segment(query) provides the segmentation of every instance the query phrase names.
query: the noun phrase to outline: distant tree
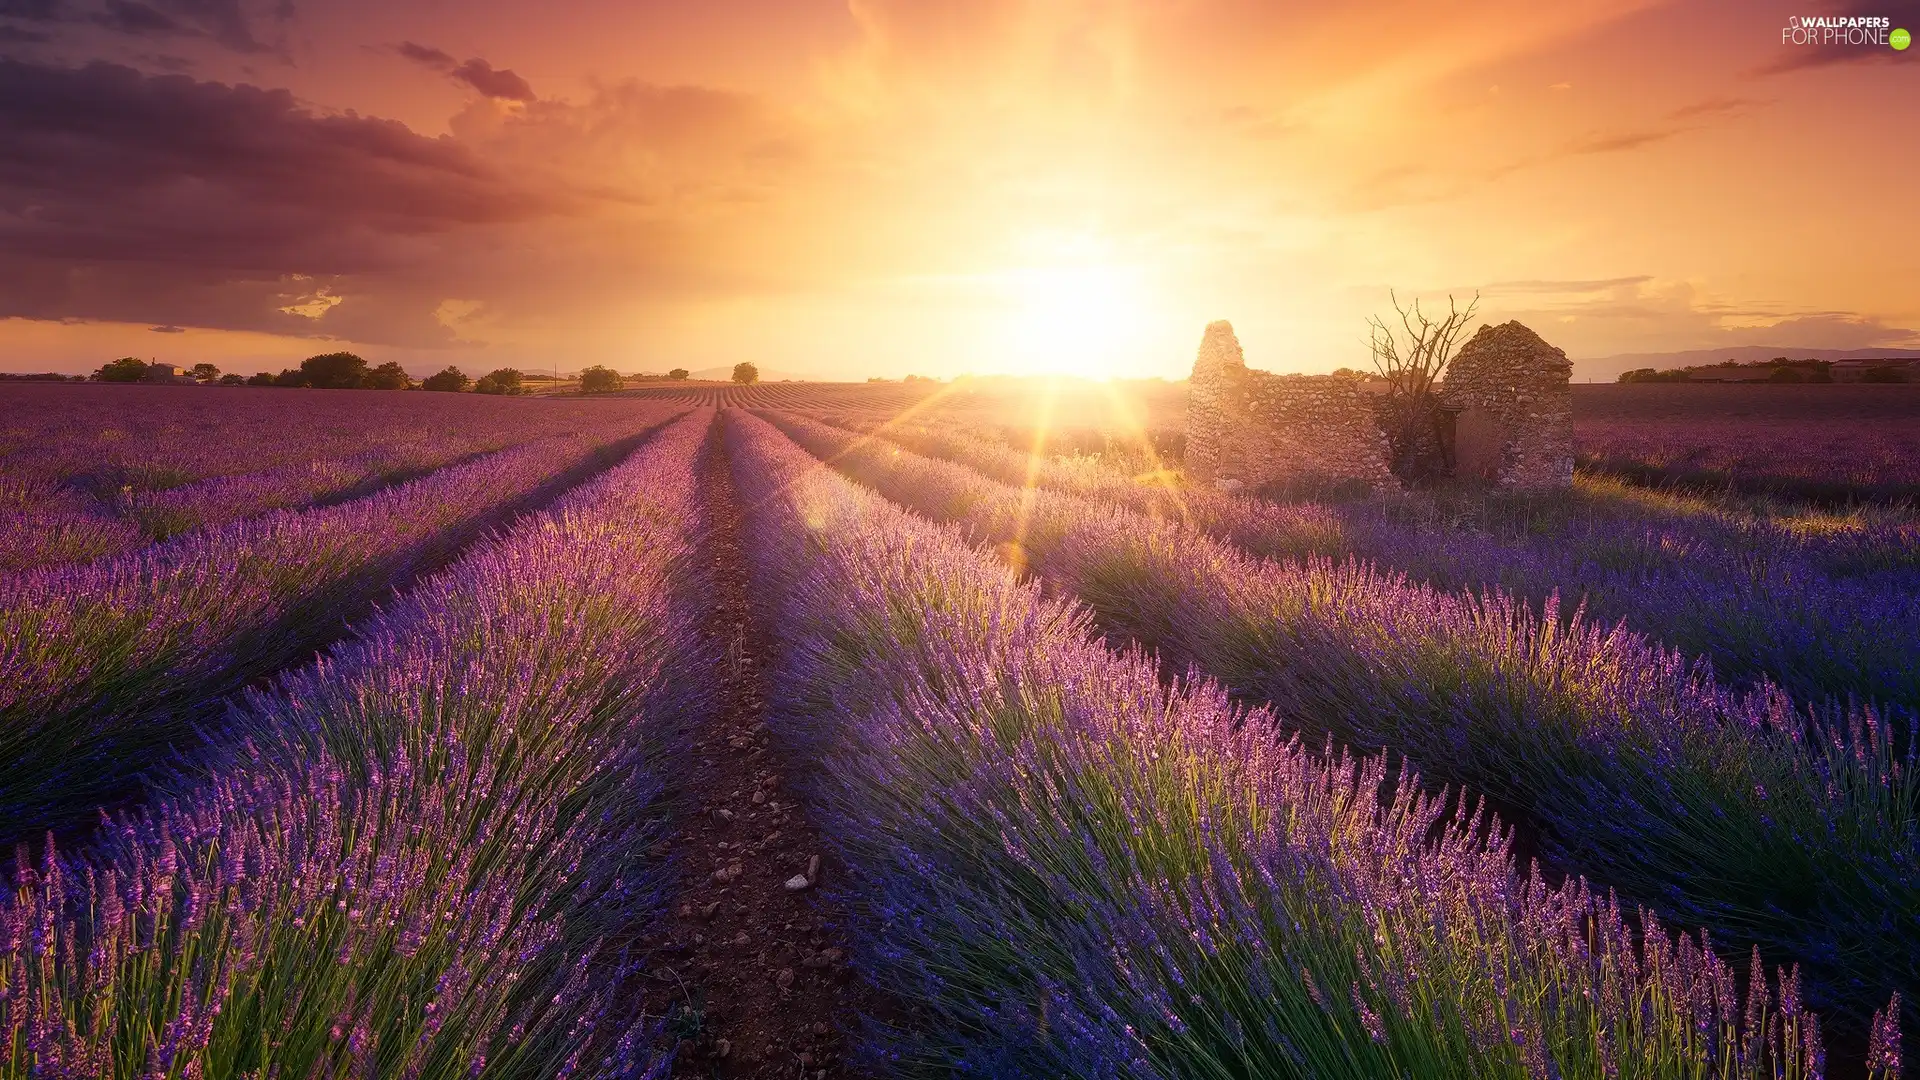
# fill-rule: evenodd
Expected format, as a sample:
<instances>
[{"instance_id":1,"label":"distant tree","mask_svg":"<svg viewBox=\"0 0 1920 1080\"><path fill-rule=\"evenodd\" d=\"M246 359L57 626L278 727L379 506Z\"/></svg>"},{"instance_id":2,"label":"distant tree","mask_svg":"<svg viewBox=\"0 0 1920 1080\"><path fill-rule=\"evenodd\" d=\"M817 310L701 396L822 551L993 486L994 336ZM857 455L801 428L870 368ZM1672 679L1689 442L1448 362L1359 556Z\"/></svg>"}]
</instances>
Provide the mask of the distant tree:
<instances>
[{"instance_id":1,"label":"distant tree","mask_svg":"<svg viewBox=\"0 0 1920 1080\"><path fill-rule=\"evenodd\" d=\"M474 392L483 394L506 395L515 395L523 393L522 373L513 368L501 368L481 377L474 385Z\"/></svg>"},{"instance_id":2,"label":"distant tree","mask_svg":"<svg viewBox=\"0 0 1920 1080\"><path fill-rule=\"evenodd\" d=\"M903 383L911 384L920 383L933 383L937 381L934 378L915 374L908 374L902 379Z\"/></svg>"},{"instance_id":3,"label":"distant tree","mask_svg":"<svg viewBox=\"0 0 1920 1080\"><path fill-rule=\"evenodd\" d=\"M241 386L247 383L247 378L235 373L228 373L220 377L218 381L218 385L229 386Z\"/></svg>"},{"instance_id":4,"label":"distant tree","mask_svg":"<svg viewBox=\"0 0 1920 1080\"><path fill-rule=\"evenodd\" d=\"M195 380L204 384L211 384L217 381L221 373L220 369L214 364L207 362L201 362L192 366L190 373Z\"/></svg>"},{"instance_id":5,"label":"distant tree","mask_svg":"<svg viewBox=\"0 0 1920 1080\"><path fill-rule=\"evenodd\" d=\"M467 390L471 384L469 377L456 366L449 365L447 368L423 380L421 384L422 388L429 391L458 392Z\"/></svg>"},{"instance_id":6,"label":"distant tree","mask_svg":"<svg viewBox=\"0 0 1920 1080\"><path fill-rule=\"evenodd\" d=\"M381 390L407 390L413 388L413 381L405 370L398 362L390 361L372 369L367 375L364 384L367 388Z\"/></svg>"},{"instance_id":7,"label":"distant tree","mask_svg":"<svg viewBox=\"0 0 1920 1080\"><path fill-rule=\"evenodd\" d=\"M304 372L299 369L283 369L273 380L272 385L280 387L296 388L305 387L310 385Z\"/></svg>"},{"instance_id":8,"label":"distant tree","mask_svg":"<svg viewBox=\"0 0 1920 1080\"><path fill-rule=\"evenodd\" d=\"M583 370L580 376L581 392L586 393L602 393L620 389L625 382L616 370L600 365L594 365Z\"/></svg>"},{"instance_id":9,"label":"distant tree","mask_svg":"<svg viewBox=\"0 0 1920 1080\"><path fill-rule=\"evenodd\" d=\"M745 385L753 384L759 381L759 373L756 365L750 362L741 362L734 366L732 374L732 382Z\"/></svg>"},{"instance_id":10,"label":"distant tree","mask_svg":"<svg viewBox=\"0 0 1920 1080\"><path fill-rule=\"evenodd\" d=\"M1767 379L1771 383L1792 383L1797 384L1806 381L1800 371L1790 367L1783 367L1773 370Z\"/></svg>"},{"instance_id":11,"label":"distant tree","mask_svg":"<svg viewBox=\"0 0 1920 1080\"><path fill-rule=\"evenodd\" d=\"M330 389L355 389L364 388L369 374L369 366L363 358L350 352L336 352L309 357L303 361L300 369L308 385L315 388Z\"/></svg>"},{"instance_id":12,"label":"distant tree","mask_svg":"<svg viewBox=\"0 0 1920 1080\"><path fill-rule=\"evenodd\" d=\"M668 378L672 380L687 380L690 376L689 370L684 368L674 368L668 372Z\"/></svg>"},{"instance_id":13,"label":"distant tree","mask_svg":"<svg viewBox=\"0 0 1920 1080\"><path fill-rule=\"evenodd\" d=\"M1830 362L1812 361L1815 365L1811 369L1806 381L1810 383L1821 384L1831 384L1833 380Z\"/></svg>"},{"instance_id":14,"label":"distant tree","mask_svg":"<svg viewBox=\"0 0 1920 1080\"><path fill-rule=\"evenodd\" d=\"M244 380L248 386L271 386L276 385L276 378L271 372L258 372Z\"/></svg>"},{"instance_id":15,"label":"distant tree","mask_svg":"<svg viewBox=\"0 0 1920 1080\"><path fill-rule=\"evenodd\" d=\"M96 378L104 382L128 383L144 381L147 376L149 366L147 362L135 357L121 357L104 365L96 372Z\"/></svg>"},{"instance_id":16,"label":"distant tree","mask_svg":"<svg viewBox=\"0 0 1920 1080\"><path fill-rule=\"evenodd\" d=\"M1617 381L1621 383L1678 383L1691 381L1688 369L1674 369L1662 371L1651 368L1644 368L1628 371L1619 376Z\"/></svg>"},{"instance_id":17,"label":"distant tree","mask_svg":"<svg viewBox=\"0 0 1920 1080\"><path fill-rule=\"evenodd\" d=\"M1893 384L1906 382L1906 374L1899 367L1885 366L1868 369L1862 376L1862 382L1881 384Z\"/></svg>"}]
</instances>

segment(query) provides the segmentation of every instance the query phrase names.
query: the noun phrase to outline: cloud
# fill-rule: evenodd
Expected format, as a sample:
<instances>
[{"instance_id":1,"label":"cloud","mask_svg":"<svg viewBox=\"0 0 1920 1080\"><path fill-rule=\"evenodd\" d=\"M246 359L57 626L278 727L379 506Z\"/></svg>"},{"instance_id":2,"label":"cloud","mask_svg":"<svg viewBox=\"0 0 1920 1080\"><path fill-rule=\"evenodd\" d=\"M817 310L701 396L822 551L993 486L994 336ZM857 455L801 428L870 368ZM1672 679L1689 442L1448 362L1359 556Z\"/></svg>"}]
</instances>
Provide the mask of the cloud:
<instances>
[{"instance_id":1,"label":"cloud","mask_svg":"<svg viewBox=\"0 0 1920 1080\"><path fill-rule=\"evenodd\" d=\"M1515 293L1541 293L1576 294L1606 291L1642 284L1653 280L1649 274L1604 279L1496 281L1481 288L1488 296Z\"/></svg>"},{"instance_id":2,"label":"cloud","mask_svg":"<svg viewBox=\"0 0 1920 1080\"><path fill-rule=\"evenodd\" d=\"M1577 356L1590 356L1758 345L1798 348L1858 348L1912 344L1916 331L1858 311L1810 310L1762 304L1732 304L1713 297L1693 282L1661 280L1648 274L1620 278L1561 282L1499 282L1484 287L1485 309L1491 319L1518 318Z\"/></svg>"},{"instance_id":3,"label":"cloud","mask_svg":"<svg viewBox=\"0 0 1920 1080\"><path fill-rule=\"evenodd\" d=\"M144 38L192 38L210 40L230 50L247 54L285 53L284 41L265 42L256 31L261 15L248 9L249 0L99 0L98 4L78 3L73 0L0 0L0 16L64 28L101 27L124 36ZM266 20L282 26L294 17L292 0L279 0L270 12L264 12ZM54 36L39 31L43 42Z\"/></svg>"},{"instance_id":4,"label":"cloud","mask_svg":"<svg viewBox=\"0 0 1920 1080\"><path fill-rule=\"evenodd\" d=\"M461 64L449 73L456 80L467 84L487 97L502 100L529 102L535 100L535 95L529 83L509 69L493 69L484 59L474 58Z\"/></svg>"},{"instance_id":5,"label":"cloud","mask_svg":"<svg viewBox=\"0 0 1920 1080\"><path fill-rule=\"evenodd\" d=\"M1667 114L1668 118L1677 120L1698 117L1731 116L1768 103L1763 100L1745 97L1721 96L1706 99L1676 108Z\"/></svg>"},{"instance_id":6,"label":"cloud","mask_svg":"<svg viewBox=\"0 0 1920 1080\"><path fill-rule=\"evenodd\" d=\"M1494 179L1525 169L1572 157L1627 152L1670 140L1681 135L1704 129L1710 118L1733 116L1765 102L1745 97L1715 97L1676 108L1666 115L1668 124L1611 131L1592 132L1570 140L1543 154L1522 157L1486 170L1483 179Z\"/></svg>"},{"instance_id":7,"label":"cloud","mask_svg":"<svg viewBox=\"0 0 1920 1080\"><path fill-rule=\"evenodd\" d=\"M51 41L51 35L44 32L25 29L8 25L0 25L0 45L15 44L39 44Z\"/></svg>"},{"instance_id":8,"label":"cloud","mask_svg":"<svg viewBox=\"0 0 1920 1080\"><path fill-rule=\"evenodd\" d=\"M0 17L12 18L44 22L54 21L60 17L59 0L0 0Z\"/></svg>"},{"instance_id":9,"label":"cloud","mask_svg":"<svg viewBox=\"0 0 1920 1080\"><path fill-rule=\"evenodd\" d=\"M105 11L96 18L100 24L127 34L138 35L178 35L196 32L176 19L149 5L128 0L107 0Z\"/></svg>"},{"instance_id":10,"label":"cloud","mask_svg":"<svg viewBox=\"0 0 1920 1080\"><path fill-rule=\"evenodd\" d=\"M1568 158L1628 152L1665 141L1696 129L1698 125L1675 124L1666 126L1590 132L1564 142L1545 151L1521 155L1468 172L1447 173L1423 164L1399 164L1386 167L1355 183L1339 195L1338 204L1345 209L1364 212L1396 207L1442 202L1471 193L1486 183Z\"/></svg>"},{"instance_id":11,"label":"cloud","mask_svg":"<svg viewBox=\"0 0 1920 1080\"><path fill-rule=\"evenodd\" d=\"M587 323L610 310L791 288L796 273L774 253L777 231L741 224L779 213L783 188L821 161L806 131L753 97L695 86L659 87L633 81L599 87L583 102L533 100L507 111L476 100L452 120L453 134L429 138L385 118L312 113L287 91L149 75L107 63L74 69L0 59L0 275L0 316L268 332L416 348L447 348L515 326ZM489 314L484 327L452 326L434 316L449 295L473 298ZM805 246L826 260L831 244Z\"/></svg>"},{"instance_id":12,"label":"cloud","mask_svg":"<svg viewBox=\"0 0 1920 1080\"><path fill-rule=\"evenodd\" d=\"M282 311L290 278L382 273L432 255L438 238L455 232L577 213L591 200L556 184L537 189L495 167L454 139L422 137L397 122L369 117L316 115L298 106L290 92L146 74L107 63L74 69L0 60L0 144L8 147L0 185L0 316L73 317L263 329L302 326Z\"/></svg>"},{"instance_id":13,"label":"cloud","mask_svg":"<svg viewBox=\"0 0 1920 1080\"><path fill-rule=\"evenodd\" d=\"M1561 147L1547 159L1595 154L1615 153L1634 149L1669 139L1689 129L1684 127L1669 127L1623 131L1608 133L1591 133L1571 141Z\"/></svg>"},{"instance_id":14,"label":"cloud","mask_svg":"<svg viewBox=\"0 0 1920 1080\"><path fill-rule=\"evenodd\" d=\"M179 334L185 332L184 328L174 325L156 325L148 328L150 332L165 334Z\"/></svg>"},{"instance_id":15,"label":"cloud","mask_svg":"<svg viewBox=\"0 0 1920 1080\"><path fill-rule=\"evenodd\" d=\"M404 41L393 47L394 51L404 58L442 73L492 99L528 103L536 101L536 95L528 82L510 69L495 69L484 59L475 57L460 63L445 50L411 41Z\"/></svg>"},{"instance_id":16,"label":"cloud","mask_svg":"<svg viewBox=\"0 0 1920 1080\"><path fill-rule=\"evenodd\" d=\"M448 70L454 67L457 62L453 56L440 49L408 41L403 41L394 47L396 52L405 58L439 70Z\"/></svg>"}]
</instances>

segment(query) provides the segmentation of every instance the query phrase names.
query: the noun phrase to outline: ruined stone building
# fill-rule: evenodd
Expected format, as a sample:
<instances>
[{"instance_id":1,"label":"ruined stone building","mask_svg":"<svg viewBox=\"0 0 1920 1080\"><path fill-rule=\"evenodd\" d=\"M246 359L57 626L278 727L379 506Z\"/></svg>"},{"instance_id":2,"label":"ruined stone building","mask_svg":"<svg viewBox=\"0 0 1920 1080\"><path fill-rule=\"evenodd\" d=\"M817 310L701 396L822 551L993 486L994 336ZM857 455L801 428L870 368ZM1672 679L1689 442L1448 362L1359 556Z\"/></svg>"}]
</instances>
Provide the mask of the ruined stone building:
<instances>
[{"instance_id":1,"label":"ruined stone building","mask_svg":"<svg viewBox=\"0 0 1920 1080\"><path fill-rule=\"evenodd\" d=\"M1230 489L1358 487L1387 491L1399 485L1380 418L1388 385L1382 380L1358 374L1282 375L1248 368L1230 324L1222 320L1207 326L1189 384L1185 469L1192 478ZM1436 393L1435 444L1446 475L1520 489L1537 490L1569 486L1573 475L1570 360L1518 321L1483 327L1454 356Z\"/></svg>"}]
</instances>

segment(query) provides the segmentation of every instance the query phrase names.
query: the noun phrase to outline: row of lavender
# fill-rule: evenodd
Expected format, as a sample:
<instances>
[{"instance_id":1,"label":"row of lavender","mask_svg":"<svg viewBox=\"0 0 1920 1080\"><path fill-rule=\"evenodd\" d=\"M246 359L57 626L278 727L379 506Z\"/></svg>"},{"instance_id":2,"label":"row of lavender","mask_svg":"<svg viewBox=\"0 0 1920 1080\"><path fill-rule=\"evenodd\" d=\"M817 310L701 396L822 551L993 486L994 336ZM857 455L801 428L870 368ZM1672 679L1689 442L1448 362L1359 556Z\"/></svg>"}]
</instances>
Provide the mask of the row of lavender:
<instances>
[{"instance_id":1,"label":"row of lavender","mask_svg":"<svg viewBox=\"0 0 1920 1080\"><path fill-rule=\"evenodd\" d=\"M1683 922L1805 965L1814 998L1860 1024L1889 992L1920 987L1920 782L1912 720L1891 727L1873 713L1798 712L1778 693L1735 693L1639 635L1492 595L1443 593L1354 563L1262 560L1180 523L1149 518L1112 502L999 484L970 470L783 413L775 421L804 447L911 508L966 527L1088 604L1107 628L1155 646L1176 662L1197 664L1238 693L1269 703L1289 729L1361 748L1396 750L1434 782L1457 783L1502 801L1534 829L1550 859Z\"/></svg>"},{"instance_id":2,"label":"row of lavender","mask_svg":"<svg viewBox=\"0 0 1920 1080\"><path fill-rule=\"evenodd\" d=\"M1920 385L1847 384L1808 386L1646 384L1574 387L1574 438L1581 467L1630 477L1638 482L1846 504L1872 500L1915 501L1920 489Z\"/></svg>"},{"instance_id":3,"label":"row of lavender","mask_svg":"<svg viewBox=\"0 0 1920 1080\"><path fill-rule=\"evenodd\" d=\"M1426 795L1410 772L1389 782L1384 761L1312 755L1277 734L1268 712L1244 713L1206 679L1166 688L1148 657L1110 652L1090 635L1087 612L1019 580L955 531L912 516L828 471L761 420L735 415L726 431L748 516L757 592L784 642L776 705L781 736L819 757L816 804L855 877L839 897L853 915L862 972L907 1006L904 1025L876 1030L874 1066L901 1075L1148 1077L1314 1076L1805 1077L1823 1073L1817 1021L1802 1010L1794 973L1770 986L1755 955L1745 994L1705 937L1672 936L1649 917L1637 935L1616 905L1573 880L1558 890L1517 878L1496 821L1446 821L1447 797ZM1897 1072L1897 1032L1890 1014L1874 1017L1873 1075Z\"/></svg>"},{"instance_id":4,"label":"row of lavender","mask_svg":"<svg viewBox=\"0 0 1920 1080\"><path fill-rule=\"evenodd\" d=\"M624 463L429 579L323 661L245 699L208 751L169 771L162 795L138 813L117 815L81 850L20 863L0 915L3 1074L166 1077L289 1076L661 1075L652 1024L636 1006L640 966L627 946L658 911L664 868L646 854L657 833L662 761L687 719L709 706L705 682L684 675L711 667L685 601L701 583L696 467L712 418L708 413L670 425Z\"/></svg>"},{"instance_id":5,"label":"row of lavender","mask_svg":"<svg viewBox=\"0 0 1920 1080\"><path fill-rule=\"evenodd\" d=\"M272 510L342 500L443 467L463 458L550 436L604 432L626 419L616 410L538 402L516 410L495 403L406 398L412 409L362 395L287 395L256 392L114 387L0 388L8 419L0 434L0 572L113 556L157 540Z\"/></svg>"},{"instance_id":6,"label":"row of lavender","mask_svg":"<svg viewBox=\"0 0 1920 1080\"><path fill-rule=\"evenodd\" d=\"M1183 518L1260 556L1368 559L1441 589L1501 589L1539 604L1557 595L1600 621L1620 621L1687 654L1710 660L1722 678L1751 683L1765 679L1803 700L1850 696L1920 710L1920 520L1909 512L1860 510L1847 518L1818 512L1780 519L1733 511L1698 499L1656 493L1584 476L1571 494L1552 498L1422 495L1383 500L1278 503L1183 487L1169 477L1142 479L1090 457L1039 457L953 427L837 421L926 454L959 462L997 479L1089 496L1159 517Z\"/></svg>"},{"instance_id":7,"label":"row of lavender","mask_svg":"<svg viewBox=\"0 0 1920 1080\"><path fill-rule=\"evenodd\" d=\"M301 511L275 511L97 562L0 576L0 761L0 841L13 841L30 830L67 826L127 793L133 777L156 751L189 739L218 718L223 697L308 655L335 637L393 587L444 559L510 513L574 482L632 444L635 428L667 419L659 412L634 415L587 435L542 439L340 505Z\"/></svg>"}]
</instances>

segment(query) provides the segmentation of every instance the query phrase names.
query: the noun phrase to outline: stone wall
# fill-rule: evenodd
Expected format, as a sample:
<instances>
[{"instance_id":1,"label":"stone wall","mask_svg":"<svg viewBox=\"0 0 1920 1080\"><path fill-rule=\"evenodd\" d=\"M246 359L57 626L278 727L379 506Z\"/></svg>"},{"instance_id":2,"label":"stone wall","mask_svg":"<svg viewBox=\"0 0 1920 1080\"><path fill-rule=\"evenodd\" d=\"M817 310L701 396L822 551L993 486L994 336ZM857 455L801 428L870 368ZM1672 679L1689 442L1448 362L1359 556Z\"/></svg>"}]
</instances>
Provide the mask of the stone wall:
<instances>
[{"instance_id":1,"label":"stone wall","mask_svg":"<svg viewBox=\"0 0 1920 1080\"><path fill-rule=\"evenodd\" d=\"M1381 491L1397 487L1388 441L1379 420L1384 383L1355 375L1283 375L1249 369L1230 324L1221 320L1207 326L1189 385L1185 468L1192 479L1228 489L1359 485ZM1570 379L1571 365L1564 355L1517 321L1484 327L1457 353L1440 388L1440 401L1453 418L1435 429L1451 433L1454 475L1522 489L1548 489L1570 485L1573 471Z\"/></svg>"},{"instance_id":2,"label":"stone wall","mask_svg":"<svg viewBox=\"0 0 1920 1080\"><path fill-rule=\"evenodd\" d=\"M1574 477L1570 379L1571 364L1566 355L1517 321L1497 326L1483 325L1450 361L1439 394L1444 406L1458 411L1455 427L1455 475L1524 490L1542 490L1570 486Z\"/></svg>"},{"instance_id":3,"label":"stone wall","mask_svg":"<svg viewBox=\"0 0 1920 1080\"><path fill-rule=\"evenodd\" d=\"M1387 441L1375 417L1378 398L1369 380L1359 376L1278 374L1246 368L1242 351L1228 321L1208 325L1190 381L1185 464L1190 477L1226 488L1315 487L1358 484L1377 489L1393 485Z\"/></svg>"}]
</instances>

